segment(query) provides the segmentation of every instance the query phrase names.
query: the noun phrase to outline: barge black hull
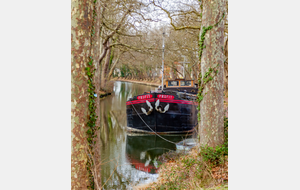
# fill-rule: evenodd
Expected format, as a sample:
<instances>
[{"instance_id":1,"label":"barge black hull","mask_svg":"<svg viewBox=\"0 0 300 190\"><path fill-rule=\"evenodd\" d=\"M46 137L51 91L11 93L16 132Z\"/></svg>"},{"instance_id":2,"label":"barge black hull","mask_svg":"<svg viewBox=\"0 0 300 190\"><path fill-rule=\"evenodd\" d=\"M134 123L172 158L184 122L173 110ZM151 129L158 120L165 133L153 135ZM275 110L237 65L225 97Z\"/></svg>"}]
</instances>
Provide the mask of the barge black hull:
<instances>
[{"instance_id":1,"label":"barge black hull","mask_svg":"<svg viewBox=\"0 0 300 190\"><path fill-rule=\"evenodd\" d=\"M127 127L128 131L142 133L172 133L176 134L185 133L192 133L197 125L197 105L196 98L185 94L176 92L158 93L146 93L142 95L137 96L127 101L127 111L126 109L127 117ZM147 115L142 111L142 107L147 113L152 108L151 113ZM167 106L168 108L165 113L161 113L166 109ZM147 105L151 103L151 106Z\"/></svg>"}]
</instances>

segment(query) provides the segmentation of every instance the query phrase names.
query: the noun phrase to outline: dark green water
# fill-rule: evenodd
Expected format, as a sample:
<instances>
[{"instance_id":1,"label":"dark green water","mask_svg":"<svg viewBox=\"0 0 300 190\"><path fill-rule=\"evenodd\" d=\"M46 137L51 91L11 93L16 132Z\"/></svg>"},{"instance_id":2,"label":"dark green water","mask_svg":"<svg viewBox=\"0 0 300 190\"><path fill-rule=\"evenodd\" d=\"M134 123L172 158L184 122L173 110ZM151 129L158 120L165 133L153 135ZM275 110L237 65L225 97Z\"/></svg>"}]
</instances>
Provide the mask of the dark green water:
<instances>
[{"instance_id":1,"label":"dark green water","mask_svg":"<svg viewBox=\"0 0 300 190\"><path fill-rule=\"evenodd\" d=\"M101 126L100 133L101 149L100 147L102 165L101 166L101 173L102 185L104 185L104 189L132 189L133 186L140 184L148 183L156 180L158 176L157 172L158 166L156 158L165 152L176 149L175 145L160 138L160 137L153 135L143 135L128 133L126 131L126 127L127 123L126 118L126 102L129 98L147 91L155 90L155 87L125 82L115 82L114 87L114 91L111 96L109 96L100 102L100 114ZM178 142L187 137L185 135L169 136L163 136L163 137L173 142Z\"/></svg>"}]
</instances>

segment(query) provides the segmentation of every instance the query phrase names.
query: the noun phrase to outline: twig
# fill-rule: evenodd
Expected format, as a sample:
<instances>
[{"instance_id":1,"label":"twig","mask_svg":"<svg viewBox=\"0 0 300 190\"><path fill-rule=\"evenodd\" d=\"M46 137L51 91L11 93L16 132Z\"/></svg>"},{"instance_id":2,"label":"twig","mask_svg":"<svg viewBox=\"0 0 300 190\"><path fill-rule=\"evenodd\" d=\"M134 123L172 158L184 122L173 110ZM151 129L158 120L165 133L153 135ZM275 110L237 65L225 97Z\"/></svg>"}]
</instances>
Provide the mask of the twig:
<instances>
[{"instance_id":1,"label":"twig","mask_svg":"<svg viewBox=\"0 0 300 190\"><path fill-rule=\"evenodd\" d=\"M118 161L117 164L114 170L111 174L109 178L107 180L103 185L101 188L102 189L111 177L117 168L118 166Z\"/></svg>"},{"instance_id":2,"label":"twig","mask_svg":"<svg viewBox=\"0 0 300 190\"><path fill-rule=\"evenodd\" d=\"M213 176L213 175L209 169L209 168L205 162L203 160L203 163L206 167L206 169L209 173L217 185L217 182Z\"/></svg>"}]
</instances>

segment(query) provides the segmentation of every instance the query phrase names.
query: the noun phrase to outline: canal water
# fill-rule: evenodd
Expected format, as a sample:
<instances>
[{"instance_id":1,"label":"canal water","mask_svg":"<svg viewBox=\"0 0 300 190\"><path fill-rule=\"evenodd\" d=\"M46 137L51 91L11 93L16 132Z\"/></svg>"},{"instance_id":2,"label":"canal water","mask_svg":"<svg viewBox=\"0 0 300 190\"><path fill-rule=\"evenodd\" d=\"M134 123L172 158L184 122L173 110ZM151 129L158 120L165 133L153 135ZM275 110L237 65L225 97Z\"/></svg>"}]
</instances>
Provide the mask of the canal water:
<instances>
[{"instance_id":1,"label":"canal water","mask_svg":"<svg viewBox=\"0 0 300 190\"><path fill-rule=\"evenodd\" d=\"M158 176L157 171L159 167L157 160L158 156L164 153L172 150L176 150L175 144L166 141L155 135L146 135L130 133L126 132L127 121L126 118L126 101L130 98L137 95L151 90L155 90L155 87L132 83L118 81L114 83L114 91L111 95L100 101L100 119L101 123L100 134L101 171L101 179L105 189L130 189L134 186L155 181ZM185 135L164 135L163 137L172 142L179 142L188 137Z\"/></svg>"}]
</instances>

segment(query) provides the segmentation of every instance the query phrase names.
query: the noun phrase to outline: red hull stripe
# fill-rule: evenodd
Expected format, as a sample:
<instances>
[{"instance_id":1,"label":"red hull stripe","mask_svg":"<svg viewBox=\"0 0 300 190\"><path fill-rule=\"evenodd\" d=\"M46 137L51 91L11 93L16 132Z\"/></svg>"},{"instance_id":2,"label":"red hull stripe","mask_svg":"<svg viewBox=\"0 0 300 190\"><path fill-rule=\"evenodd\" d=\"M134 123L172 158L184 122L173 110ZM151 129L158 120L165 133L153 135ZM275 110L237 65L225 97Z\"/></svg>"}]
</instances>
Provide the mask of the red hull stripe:
<instances>
[{"instance_id":1,"label":"red hull stripe","mask_svg":"<svg viewBox=\"0 0 300 190\"><path fill-rule=\"evenodd\" d=\"M146 100L134 100L132 101L127 101L126 104L127 105L135 104L146 103ZM150 98L152 99L146 99L150 102L154 102L154 98Z\"/></svg>"},{"instance_id":2,"label":"red hull stripe","mask_svg":"<svg viewBox=\"0 0 300 190\"><path fill-rule=\"evenodd\" d=\"M161 101L160 102L174 103L185 104L191 104L198 105L198 103L197 102L182 100L169 100L157 98ZM147 101L145 100L132 100L134 101L129 102L131 101L127 101L126 104L126 105L137 104L144 103ZM149 102L153 102L155 101L153 97L152 99L148 99Z\"/></svg>"}]
</instances>

